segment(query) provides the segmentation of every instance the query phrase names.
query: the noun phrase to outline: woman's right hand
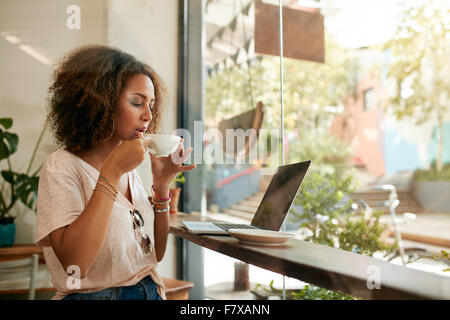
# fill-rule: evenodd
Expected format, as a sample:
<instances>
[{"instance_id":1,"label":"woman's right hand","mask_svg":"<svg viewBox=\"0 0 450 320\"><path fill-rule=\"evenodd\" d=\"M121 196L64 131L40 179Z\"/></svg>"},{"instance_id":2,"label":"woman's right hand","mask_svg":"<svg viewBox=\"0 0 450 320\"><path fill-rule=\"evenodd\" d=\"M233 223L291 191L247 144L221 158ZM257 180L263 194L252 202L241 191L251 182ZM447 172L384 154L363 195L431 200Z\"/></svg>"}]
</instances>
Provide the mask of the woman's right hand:
<instances>
[{"instance_id":1,"label":"woman's right hand","mask_svg":"<svg viewBox=\"0 0 450 320\"><path fill-rule=\"evenodd\" d=\"M113 203L109 197L101 196L100 193L94 193L80 216L69 225L65 226L53 231L50 235L50 239L52 247L55 253L65 270L72 265L79 265L81 278L84 278L93 264L104 243L108 228L108 223L109 219L105 219L105 215L109 216L112 211ZM146 151L145 147L150 141L145 142L142 138L125 141L112 150L105 160L101 169L100 175L107 177L108 181L117 187L121 176L137 167L144 159Z\"/></svg>"},{"instance_id":2,"label":"woman's right hand","mask_svg":"<svg viewBox=\"0 0 450 320\"><path fill-rule=\"evenodd\" d=\"M147 139L146 141L142 138L138 138L136 139L124 141L111 152L106 159L102 168L102 171L107 171L111 175L116 175L117 178L119 178L124 174L132 170L142 163L145 158L146 146L152 142Z\"/></svg>"}]
</instances>

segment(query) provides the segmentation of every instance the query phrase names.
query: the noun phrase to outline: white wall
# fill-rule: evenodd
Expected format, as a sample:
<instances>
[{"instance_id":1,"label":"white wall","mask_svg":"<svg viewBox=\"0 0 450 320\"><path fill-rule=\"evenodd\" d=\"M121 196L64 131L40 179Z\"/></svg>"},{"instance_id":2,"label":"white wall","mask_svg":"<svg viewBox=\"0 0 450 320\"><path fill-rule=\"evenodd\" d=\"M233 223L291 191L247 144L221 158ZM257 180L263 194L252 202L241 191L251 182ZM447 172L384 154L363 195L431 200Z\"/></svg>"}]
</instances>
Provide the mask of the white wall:
<instances>
[{"instance_id":1,"label":"white wall","mask_svg":"<svg viewBox=\"0 0 450 320\"><path fill-rule=\"evenodd\" d=\"M25 171L34 146L44 123L46 115L46 94L51 81L53 66L40 62L19 48L20 44L27 44L54 63L59 61L65 53L81 45L88 44L105 44L118 47L151 65L162 77L167 85L170 96L162 117L160 132L170 132L176 128L177 56L177 25L178 13L176 0L161 1L157 0L41 0L37 1L21 0L1 0L0 8L0 117L11 117L15 120L11 131L19 135L19 149L12 159L13 170L21 172ZM14 212L19 215L16 221L16 244L33 243L35 236L36 215L19 204ZM166 256L158 269L163 276L174 277L176 273L175 254L175 239L170 235ZM78 5L81 10L81 30L69 30L66 26L66 21L69 16L66 12L68 5ZM48 154L55 149L51 134L47 132L35 162L34 169L38 166ZM137 169L148 188L152 182L149 159ZM7 34L21 39L19 44L12 44L4 38ZM0 168L4 168L6 163L1 163Z\"/></svg>"},{"instance_id":2,"label":"white wall","mask_svg":"<svg viewBox=\"0 0 450 320\"><path fill-rule=\"evenodd\" d=\"M35 1L19 0L1 0L0 5L0 74L0 104L1 108L0 117L12 117L14 121L13 127L9 130L18 134L19 138L19 144L18 151L12 157L12 166L15 171L22 172L26 170L29 160L46 117L46 96L52 74L52 64L58 61L64 53L80 45L91 43L104 43L105 35L105 5L104 1L46 0ZM19 203L13 212L18 215L16 221L16 244L33 243L35 236L35 228L36 220L35 213L27 209ZM72 4L80 5L82 22L80 30L69 30L66 26L66 20L69 16L66 12L66 8ZM37 168L42 162L46 155L55 149L51 135L49 131L45 136L42 146L37 155L33 168ZM51 63L47 64L41 62L20 49L20 44L29 46L48 59ZM21 43L13 44L5 39L5 35L17 37ZM2 160L1 169L6 168L6 162Z\"/></svg>"}]
</instances>

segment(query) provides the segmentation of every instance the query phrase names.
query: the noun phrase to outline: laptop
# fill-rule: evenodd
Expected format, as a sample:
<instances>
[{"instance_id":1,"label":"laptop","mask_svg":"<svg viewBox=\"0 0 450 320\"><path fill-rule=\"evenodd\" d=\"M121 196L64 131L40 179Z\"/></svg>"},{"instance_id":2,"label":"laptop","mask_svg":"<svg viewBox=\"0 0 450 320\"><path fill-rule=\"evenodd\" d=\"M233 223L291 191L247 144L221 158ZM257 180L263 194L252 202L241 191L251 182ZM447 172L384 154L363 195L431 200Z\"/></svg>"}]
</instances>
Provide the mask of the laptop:
<instances>
[{"instance_id":1,"label":"laptop","mask_svg":"<svg viewBox=\"0 0 450 320\"><path fill-rule=\"evenodd\" d=\"M303 180L311 163L311 159L307 161L281 166L277 170L272 178L259 206L250 224L233 224L222 222L198 222L186 221L182 223L189 232L197 234L228 234L227 229L255 229L279 231L290 208L297 194Z\"/></svg>"}]
</instances>

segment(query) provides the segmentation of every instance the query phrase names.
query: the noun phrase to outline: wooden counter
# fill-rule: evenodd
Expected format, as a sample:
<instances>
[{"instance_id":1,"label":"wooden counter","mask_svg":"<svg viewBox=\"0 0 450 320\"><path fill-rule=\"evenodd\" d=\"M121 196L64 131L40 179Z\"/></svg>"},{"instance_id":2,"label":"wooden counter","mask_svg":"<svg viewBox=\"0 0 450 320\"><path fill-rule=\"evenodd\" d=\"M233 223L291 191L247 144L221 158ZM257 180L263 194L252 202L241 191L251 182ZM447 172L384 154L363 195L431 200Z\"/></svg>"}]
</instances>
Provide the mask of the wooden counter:
<instances>
[{"instance_id":1,"label":"wooden counter","mask_svg":"<svg viewBox=\"0 0 450 320\"><path fill-rule=\"evenodd\" d=\"M208 217L192 214L179 213L170 215L170 233L201 246L268 270L325 288L342 292L366 299L450 299L450 278L393 264L374 258L318 244L292 239L280 246L274 247L241 244L237 239L227 235L196 235L188 232L180 222L185 221L212 221ZM377 283L372 279L377 276L380 281L380 289L368 289Z\"/></svg>"}]
</instances>

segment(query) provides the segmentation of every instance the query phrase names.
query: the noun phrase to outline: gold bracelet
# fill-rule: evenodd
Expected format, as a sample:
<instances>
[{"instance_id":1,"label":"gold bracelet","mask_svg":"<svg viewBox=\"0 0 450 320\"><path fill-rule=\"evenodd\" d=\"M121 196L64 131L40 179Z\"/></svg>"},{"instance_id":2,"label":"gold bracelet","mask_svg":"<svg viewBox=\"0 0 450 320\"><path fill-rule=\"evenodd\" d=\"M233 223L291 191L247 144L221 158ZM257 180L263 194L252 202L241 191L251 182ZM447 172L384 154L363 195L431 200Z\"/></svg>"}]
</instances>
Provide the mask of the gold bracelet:
<instances>
[{"instance_id":1,"label":"gold bracelet","mask_svg":"<svg viewBox=\"0 0 450 320\"><path fill-rule=\"evenodd\" d=\"M164 207L153 206L154 209L161 209L170 208L170 206L162 206Z\"/></svg>"},{"instance_id":2,"label":"gold bracelet","mask_svg":"<svg viewBox=\"0 0 450 320\"><path fill-rule=\"evenodd\" d=\"M99 181L96 183L104 187L113 194L115 195L113 196L117 196L118 192L114 191L116 190L111 190L111 188L106 184L101 181Z\"/></svg>"},{"instance_id":3,"label":"gold bracelet","mask_svg":"<svg viewBox=\"0 0 450 320\"><path fill-rule=\"evenodd\" d=\"M155 201L153 198L150 198L151 203L155 205L155 204L158 205L165 205L170 203L170 200L169 200L162 202Z\"/></svg>"},{"instance_id":4,"label":"gold bracelet","mask_svg":"<svg viewBox=\"0 0 450 320\"><path fill-rule=\"evenodd\" d=\"M112 185L110 181L105 177L103 176L99 176L99 180L103 180L104 181L113 189L116 194L118 193L118 189Z\"/></svg>"},{"instance_id":5,"label":"gold bracelet","mask_svg":"<svg viewBox=\"0 0 450 320\"><path fill-rule=\"evenodd\" d=\"M93 192L96 191L102 192L110 197L115 201L116 201L116 197L109 193L103 190L97 189L93 189Z\"/></svg>"}]
</instances>

